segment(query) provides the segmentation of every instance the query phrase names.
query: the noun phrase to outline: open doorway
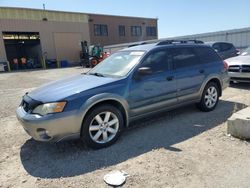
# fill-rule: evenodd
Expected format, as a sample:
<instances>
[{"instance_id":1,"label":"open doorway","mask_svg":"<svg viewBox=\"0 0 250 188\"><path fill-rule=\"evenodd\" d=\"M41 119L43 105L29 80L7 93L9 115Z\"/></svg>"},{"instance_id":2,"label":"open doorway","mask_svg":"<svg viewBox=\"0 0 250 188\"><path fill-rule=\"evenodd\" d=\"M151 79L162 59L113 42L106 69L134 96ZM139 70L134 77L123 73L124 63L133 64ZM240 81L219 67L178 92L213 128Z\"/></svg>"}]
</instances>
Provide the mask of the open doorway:
<instances>
[{"instance_id":1,"label":"open doorway","mask_svg":"<svg viewBox=\"0 0 250 188\"><path fill-rule=\"evenodd\" d=\"M38 32L3 32L3 36L4 42L7 58L10 63L11 69L14 70L29 69L42 68L41 63L42 53L40 41L40 37Z\"/></svg>"}]
</instances>

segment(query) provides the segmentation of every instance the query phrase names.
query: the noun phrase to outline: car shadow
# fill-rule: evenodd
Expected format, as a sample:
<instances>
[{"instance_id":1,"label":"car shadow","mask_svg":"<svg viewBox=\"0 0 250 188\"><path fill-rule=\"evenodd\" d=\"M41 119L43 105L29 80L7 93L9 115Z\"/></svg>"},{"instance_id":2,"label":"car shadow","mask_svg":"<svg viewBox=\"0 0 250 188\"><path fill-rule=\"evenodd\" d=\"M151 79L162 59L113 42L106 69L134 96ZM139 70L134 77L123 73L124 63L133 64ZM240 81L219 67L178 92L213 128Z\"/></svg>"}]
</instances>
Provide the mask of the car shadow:
<instances>
[{"instance_id":1,"label":"car shadow","mask_svg":"<svg viewBox=\"0 0 250 188\"><path fill-rule=\"evenodd\" d=\"M230 83L230 87L238 89L249 90L250 90L250 83L246 83L240 82L242 83Z\"/></svg>"},{"instance_id":2,"label":"car shadow","mask_svg":"<svg viewBox=\"0 0 250 188\"><path fill-rule=\"evenodd\" d=\"M89 149L84 146L81 141L75 141L56 143L43 143L37 142L32 139L26 141L21 148L20 155L23 166L30 175L41 178L50 178L71 177L84 174L90 172L103 168L118 164L127 160L151 151L154 149L163 148L175 152L182 152L181 149L174 147L175 144L185 141L204 132L217 126L226 121L231 114L241 109L247 107L243 104L226 101L220 101L216 109L216 110L207 113L201 112L194 107L194 105L188 106L171 111L155 115L155 116L132 123L130 128L126 130L120 139L113 145L107 148L96 150Z\"/></svg>"}]
</instances>

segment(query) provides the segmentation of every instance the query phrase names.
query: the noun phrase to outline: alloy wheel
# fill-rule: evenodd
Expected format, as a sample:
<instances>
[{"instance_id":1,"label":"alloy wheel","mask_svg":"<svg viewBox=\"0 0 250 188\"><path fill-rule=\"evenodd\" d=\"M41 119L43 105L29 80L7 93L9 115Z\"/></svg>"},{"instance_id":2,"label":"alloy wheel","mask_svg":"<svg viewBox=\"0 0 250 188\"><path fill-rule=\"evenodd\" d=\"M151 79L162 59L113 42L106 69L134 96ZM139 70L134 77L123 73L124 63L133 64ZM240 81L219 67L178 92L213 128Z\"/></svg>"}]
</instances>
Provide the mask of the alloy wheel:
<instances>
[{"instance_id":1,"label":"alloy wheel","mask_svg":"<svg viewBox=\"0 0 250 188\"><path fill-rule=\"evenodd\" d=\"M94 142L104 144L112 140L116 135L119 129L119 120L117 116L113 113L108 111L104 112L102 112L98 114L93 118L89 127L89 133L91 138Z\"/></svg>"},{"instance_id":2,"label":"alloy wheel","mask_svg":"<svg viewBox=\"0 0 250 188\"><path fill-rule=\"evenodd\" d=\"M208 108L213 108L216 104L218 99L218 95L217 90L214 86L212 86L208 88L205 95L205 103Z\"/></svg>"}]
</instances>

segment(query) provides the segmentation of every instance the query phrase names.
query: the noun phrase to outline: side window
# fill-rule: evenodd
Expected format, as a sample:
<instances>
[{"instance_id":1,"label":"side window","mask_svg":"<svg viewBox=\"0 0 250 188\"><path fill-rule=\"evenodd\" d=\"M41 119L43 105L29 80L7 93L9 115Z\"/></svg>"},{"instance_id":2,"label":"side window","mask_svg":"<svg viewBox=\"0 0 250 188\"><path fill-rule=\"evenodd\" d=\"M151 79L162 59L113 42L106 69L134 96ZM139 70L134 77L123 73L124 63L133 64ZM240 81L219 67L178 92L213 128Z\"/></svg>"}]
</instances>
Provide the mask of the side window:
<instances>
[{"instance_id":1,"label":"side window","mask_svg":"<svg viewBox=\"0 0 250 188\"><path fill-rule=\"evenodd\" d=\"M200 63L200 61L196 54L195 53L193 48L183 47L185 48L179 48L173 49L172 56L173 60L173 64L176 69L185 67L189 67Z\"/></svg>"},{"instance_id":2,"label":"side window","mask_svg":"<svg viewBox=\"0 0 250 188\"><path fill-rule=\"evenodd\" d=\"M221 45L219 43L215 43L212 47L218 52L219 52L223 51L221 49Z\"/></svg>"},{"instance_id":3,"label":"side window","mask_svg":"<svg viewBox=\"0 0 250 188\"><path fill-rule=\"evenodd\" d=\"M198 47L200 48L195 48L195 50L196 54L197 54L202 62L203 63L210 63L214 62L221 61L220 57L218 55L212 48L206 47Z\"/></svg>"},{"instance_id":4,"label":"side window","mask_svg":"<svg viewBox=\"0 0 250 188\"><path fill-rule=\"evenodd\" d=\"M146 59L145 59L141 65L141 67L149 67L151 68L153 73L162 72L170 69L170 58L168 53L167 50L162 50L151 53Z\"/></svg>"},{"instance_id":5,"label":"side window","mask_svg":"<svg viewBox=\"0 0 250 188\"><path fill-rule=\"evenodd\" d=\"M222 43L221 46L221 51L227 51L232 49L233 45L229 43Z\"/></svg>"}]
</instances>

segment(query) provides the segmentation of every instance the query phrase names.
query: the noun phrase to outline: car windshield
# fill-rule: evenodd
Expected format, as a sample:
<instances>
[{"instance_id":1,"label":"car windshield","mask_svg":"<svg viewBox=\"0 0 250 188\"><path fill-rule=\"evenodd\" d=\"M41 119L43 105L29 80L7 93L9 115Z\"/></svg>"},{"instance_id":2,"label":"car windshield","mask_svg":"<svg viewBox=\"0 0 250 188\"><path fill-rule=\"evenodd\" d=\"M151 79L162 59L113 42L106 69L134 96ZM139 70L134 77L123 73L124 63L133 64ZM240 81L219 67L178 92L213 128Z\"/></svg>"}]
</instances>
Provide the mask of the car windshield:
<instances>
[{"instance_id":1,"label":"car windshield","mask_svg":"<svg viewBox=\"0 0 250 188\"><path fill-rule=\"evenodd\" d=\"M246 55L250 55L250 47L249 47L241 53L241 55L246 56Z\"/></svg>"},{"instance_id":2,"label":"car windshield","mask_svg":"<svg viewBox=\"0 0 250 188\"><path fill-rule=\"evenodd\" d=\"M128 73L139 61L145 52L143 51L122 51L112 54L111 56L104 60L99 64L87 73L89 74L99 76L107 76L122 77L128 74Z\"/></svg>"}]
</instances>

